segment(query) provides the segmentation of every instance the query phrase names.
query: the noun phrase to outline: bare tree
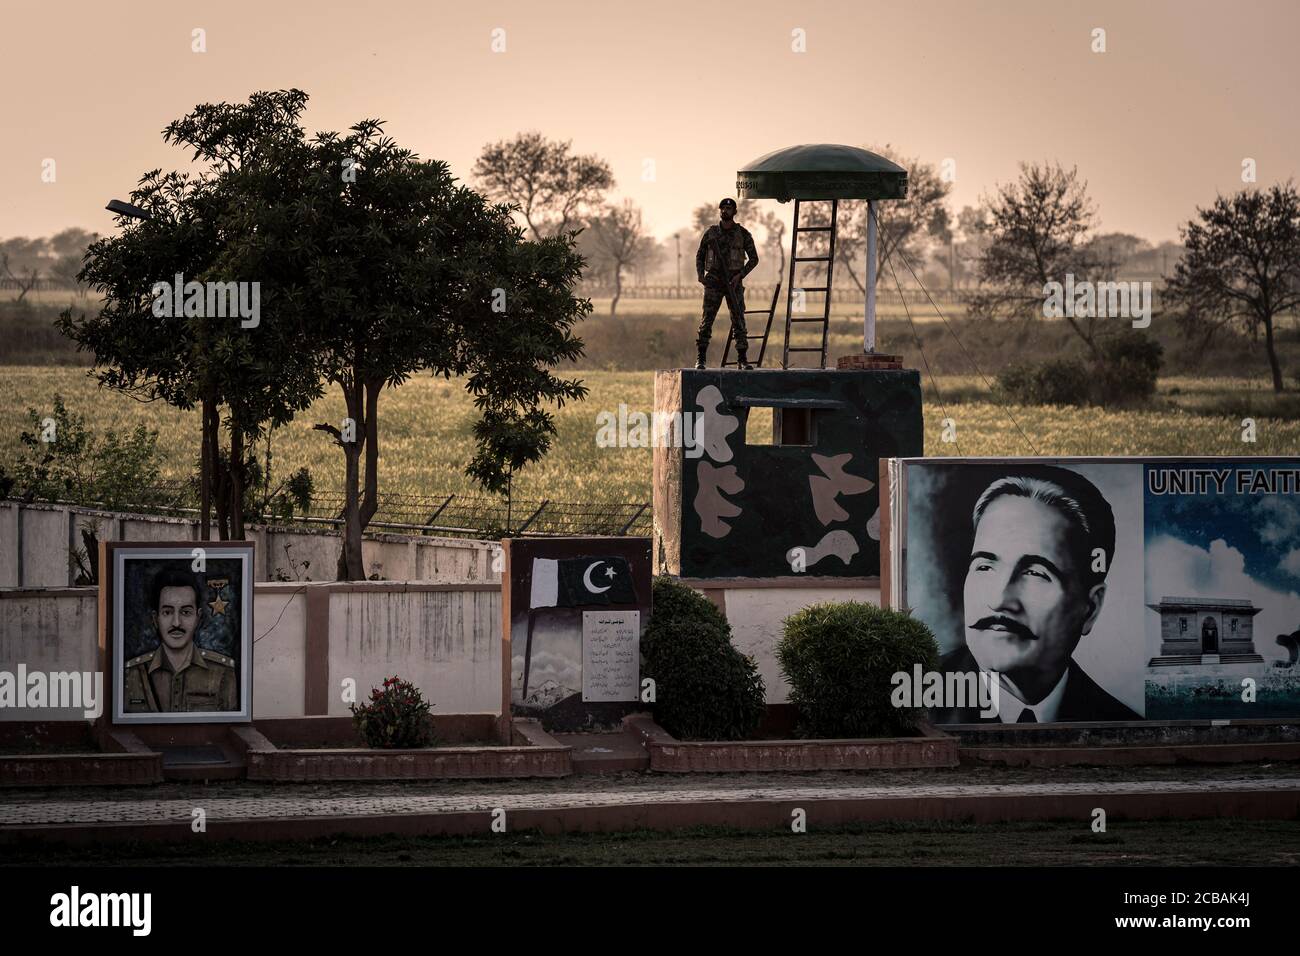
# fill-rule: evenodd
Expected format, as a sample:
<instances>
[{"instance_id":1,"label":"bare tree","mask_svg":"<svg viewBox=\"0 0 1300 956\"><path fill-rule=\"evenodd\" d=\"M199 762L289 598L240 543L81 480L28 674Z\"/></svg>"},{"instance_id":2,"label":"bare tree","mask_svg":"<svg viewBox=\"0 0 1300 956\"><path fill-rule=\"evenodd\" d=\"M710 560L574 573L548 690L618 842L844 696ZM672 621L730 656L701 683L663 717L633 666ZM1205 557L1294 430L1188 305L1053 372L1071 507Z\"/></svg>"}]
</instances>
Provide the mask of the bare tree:
<instances>
[{"instance_id":1,"label":"bare tree","mask_svg":"<svg viewBox=\"0 0 1300 956\"><path fill-rule=\"evenodd\" d=\"M1262 329L1275 392L1284 391L1282 373L1275 345L1274 326L1276 315L1300 307L1300 198L1291 182L1264 190L1244 190L1229 197L1219 196L1209 209L1197 209L1197 216L1180 229L1186 252L1165 287L1165 301L1188 337L1199 339L1202 351L1220 329L1236 324L1257 340Z\"/></svg>"},{"instance_id":2,"label":"bare tree","mask_svg":"<svg viewBox=\"0 0 1300 956\"><path fill-rule=\"evenodd\" d=\"M612 171L606 162L594 154L576 155L571 153L571 141L548 141L540 132L530 131L485 147L475 164L473 173L480 191L493 201L509 203L516 206L535 240L578 229L585 217L602 203L606 192L615 186Z\"/></svg>"},{"instance_id":3,"label":"bare tree","mask_svg":"<svg viewBox=\"0 0 1300 956\"><path fill-rule=\"evenodd\" d=\"M654 239L644 234L641 209L631 200L626 198L620 205L609 204L588 224L596 266L613 277L614 291L609 314L614 315L621 295L623 271L637 266L654 252Z\"/></svg>"},{"instance_id":4,"label":"bare tree","mask_svg":"<svg viewBox=\"0 0 1300 956\"><path fill-rule=\"evenodd\" d=\"M46 239L29 239L21 237L16 237L0 242L0 273L18 286L19 292L17 302L21 303L39 281L46 243Z\"/></svg>"},{"instance_id":5,"label":"bare tree","mask_svg":"<svg viewBox=\"0 0 1300 956\"><path fill-rule=\"evenodd\" d=\"M1075 167L1066 172L1059 164L1022 164L1019 180L999 187L995 196L982 202L979 216L987 246L979 261L979 290L967 296L967 311L972 318L989 320L1002 315L1023 317L1026 321L1042 313L1044 287L1049 281L1063 282L1067 274L1074 274L1076 281L1101 277L1109 267L1087 240L1096 218L1095 208L1088 196L1086 182L1079 179ZM1063 316L1096 359L1101 357L1096 315L1078 316L1067 313Z\"/></svg>"}]
</instances>

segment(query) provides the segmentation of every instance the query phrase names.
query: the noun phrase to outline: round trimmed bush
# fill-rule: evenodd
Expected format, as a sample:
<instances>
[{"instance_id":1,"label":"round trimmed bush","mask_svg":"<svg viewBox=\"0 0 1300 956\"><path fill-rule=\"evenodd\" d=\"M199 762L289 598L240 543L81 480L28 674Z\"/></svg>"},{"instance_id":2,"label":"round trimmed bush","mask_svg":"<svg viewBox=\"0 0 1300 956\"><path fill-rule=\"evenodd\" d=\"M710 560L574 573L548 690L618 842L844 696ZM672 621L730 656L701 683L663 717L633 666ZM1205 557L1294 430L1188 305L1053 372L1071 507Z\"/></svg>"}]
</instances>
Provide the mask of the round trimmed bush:
<instances>
[{"instance_id":1,"label":"round trimmed bush","mask_svg":"<svg viewBox=\"0 0 1300 956\"><path fill-rule=\"evenodd\" d=\"M791 688L790 701L798 708L801 734L812 737L835 738L898 736L914 732L923 708L895 708L891 702L892 676L899 671L910 673L917 662L925 671L938 670L939 648L929 627L905 613L860 602L837 602L809 606L786 619L775 655Z\"/></svg>"},{"instance_id":2,"label":"round trimmed bush","mask_svg":"<svg viewBox=\"0 0 1300 956\"><path fill-rule=\"evenodd\" d=\"M765 713L765 686L753 659L740 653L731 643L731 630L723 614L699 592L673 579L661 577L654 580L652 612L642 639L643 676L655 680L654 717L659 724L679 739L728 740L744 739L755 732Z\"/></svg>"}]
</instances>

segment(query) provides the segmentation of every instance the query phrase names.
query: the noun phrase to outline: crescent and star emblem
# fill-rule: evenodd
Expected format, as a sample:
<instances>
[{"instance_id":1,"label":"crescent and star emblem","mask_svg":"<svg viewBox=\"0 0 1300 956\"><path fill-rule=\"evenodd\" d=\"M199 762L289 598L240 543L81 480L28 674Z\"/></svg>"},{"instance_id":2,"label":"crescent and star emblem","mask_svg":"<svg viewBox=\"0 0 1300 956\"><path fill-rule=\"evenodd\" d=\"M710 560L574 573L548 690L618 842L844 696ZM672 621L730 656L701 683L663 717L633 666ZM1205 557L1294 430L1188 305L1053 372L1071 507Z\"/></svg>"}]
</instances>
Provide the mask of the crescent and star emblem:
<instances>
[{"instance_id":1,"label":"crescent and star emblem","mask_svg":"<svg viewBox=\"0 0 1300 956\"><path fill-rule=\"evenodd\" d=\"M611 585L607 585L603 587L598 587L593 583L591 575L594 570L605 563L602 561L594 561L584 572L583 579L585 587L592 593L603 593L609 590ZM610 566L606 571L606 577L612 580L614 576L614 569Z\"/></svg>"}]
</instances>

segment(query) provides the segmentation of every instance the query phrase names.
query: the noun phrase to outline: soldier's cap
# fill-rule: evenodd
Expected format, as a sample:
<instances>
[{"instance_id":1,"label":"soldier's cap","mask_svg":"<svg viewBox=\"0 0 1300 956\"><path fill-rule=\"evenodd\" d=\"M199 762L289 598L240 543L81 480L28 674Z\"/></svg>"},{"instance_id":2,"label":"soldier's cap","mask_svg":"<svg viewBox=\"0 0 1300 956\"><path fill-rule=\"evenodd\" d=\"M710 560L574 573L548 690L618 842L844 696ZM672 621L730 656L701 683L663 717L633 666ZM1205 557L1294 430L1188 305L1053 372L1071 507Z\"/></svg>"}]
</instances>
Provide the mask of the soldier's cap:
<instances>
[{"instance_id":1,"label":"soldier's cap","mask_svg":"<svg viewBox=\"0 0 1300 956\"><path fill-rule=\"evenodd\" d=\"M719 209L726 207L736 208L736 201L731 198L724 198L719 204Z\"/></svg>"}]
</instances>

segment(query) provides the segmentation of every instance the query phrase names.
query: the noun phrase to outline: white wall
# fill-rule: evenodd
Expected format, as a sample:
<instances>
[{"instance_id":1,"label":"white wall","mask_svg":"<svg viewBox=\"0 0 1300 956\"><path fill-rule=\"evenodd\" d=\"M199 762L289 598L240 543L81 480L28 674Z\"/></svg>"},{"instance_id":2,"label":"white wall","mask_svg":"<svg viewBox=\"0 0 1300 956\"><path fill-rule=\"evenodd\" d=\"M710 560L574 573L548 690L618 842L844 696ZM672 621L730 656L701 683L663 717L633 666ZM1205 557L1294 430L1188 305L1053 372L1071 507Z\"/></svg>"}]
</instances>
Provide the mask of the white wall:
<instances>
[{"instance_id":1,"label":"white wall","mask_svg":"<svg viewBox=\"0 0 1300 956\"><path fill-rule=\"evenodd\" d=\"M83 548L80 529L94 526L100 540L155 541L197 540L198 522L184 518L116 513L59 505L0 501L0 587L46 588L74 585L75 577L70 560L70 550ZM439 583L500 583L500 571L492 571L493 557L500 545L490 541L418 535L378 533L367 535L363 543L363 563L367 575L390 581L423 581ZM305 527L270 527L250 525L245 536L256 544L254 575L257 581L335 581L342 536L334 530Z\"/></svg>"},{"instance_id":2,"label":"white wall","mask_svg":"<svg viewBox=\"0 0 1300 956\"><path fill-rule=\"evenodd\" d=\"M350 712L339 691L341 678L354 677L360 701L386 677L396 674L414 682L435 706L434 714L500 713L503 693L499 589L442 588L425 584L258 584L255 589L253 666L254 718L304 716L308 674L308 603L315 597L326 597L329 665L328 714L345 717ZM0 590L0 670L15 674L20 663L30 672L97 671L98 589L91 587ZM79 719L82 713L0 708L0 720Z\"/></svg>"},{"instance_id":3,"label":"white wall","mask_svg":"<svg viewBox=\"0 0 1300 956\"><path fill-rule=\"evenodd\" d=\"M500 712L503 691L500 624L501 604L500 591L415 591L396 593L357 591L330 593L329 715L340 716L350 713L340 691L343 679L353 678L361 698L387 677L397 675L416 684L433 705L435 714Z\"/></svg>"},{"instance_id":4,"label":"white wall","mask_svg":"<svg viewBox=\"0 0 1300 956\"><path fill-rule=\"evenodd\" d=\"M782 635L782 623L786 617L812 604L835 601L863 601L879 606L880 592L878 587L825 585L819 586L738 586L730 583L723 589L726 615L733 631L733 644L744 653L754 657L765 683L768 703L787 703L789 698L789 687L781 675L774 648ZM693 579L687 582L698 588L713 590L705 580Z\"/></svg>"}]
</instances>

